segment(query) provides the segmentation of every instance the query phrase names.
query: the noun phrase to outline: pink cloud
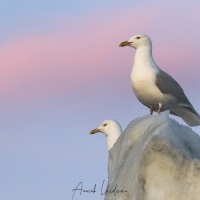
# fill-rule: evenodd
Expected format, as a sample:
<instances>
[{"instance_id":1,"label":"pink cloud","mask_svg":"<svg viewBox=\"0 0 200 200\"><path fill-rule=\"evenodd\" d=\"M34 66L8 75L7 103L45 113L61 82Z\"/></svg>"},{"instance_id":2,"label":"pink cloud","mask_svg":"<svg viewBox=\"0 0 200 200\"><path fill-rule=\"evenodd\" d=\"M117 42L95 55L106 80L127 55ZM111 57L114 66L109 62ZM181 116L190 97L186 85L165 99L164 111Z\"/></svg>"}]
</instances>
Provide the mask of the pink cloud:
<instances>
[{"instance_id":1,"label":"pink cloud","mask_svg":"<svg viewBox=\"0 0 200 200\"><path fill-rule=\"evenodd\" d=\"M73 30L67 31L66 24L62 19L59 23L65 23L62 29L51 35L28 36L0 47L0 58L1 62L0 77L1 82L0 87L0 96L11 99L14 97L22 101L22 99L31 101L56 95L65 95L76 89L79 90L83 87L89 87L97 82L103 81L109 84L113 79L118 85L122 81L129 81L124 79L128 77L132 66L132 58L135 51L127 48L118 48L119 43L138 33L146 33L152 37L154 48L153 54L160 65L166 67L168 72L177 71L181 70L187 72L190 70L186 66L199 66L199 62L195 61L198 57L200 41L191 36L191 26L188 20L197 20L196 16L200 12L195 12L195 19L193 19L192 14L188 12L186 16L181 19L185 22L181 24L180 30L175 29L177 25L174 21L170 27L173 31L170 35L169 25L176 13L169 15L152 7L141 7L134 10L116 11L102 15L98 15L92 14L76 21L74 21Z\"/></svg>"}]
</instances>

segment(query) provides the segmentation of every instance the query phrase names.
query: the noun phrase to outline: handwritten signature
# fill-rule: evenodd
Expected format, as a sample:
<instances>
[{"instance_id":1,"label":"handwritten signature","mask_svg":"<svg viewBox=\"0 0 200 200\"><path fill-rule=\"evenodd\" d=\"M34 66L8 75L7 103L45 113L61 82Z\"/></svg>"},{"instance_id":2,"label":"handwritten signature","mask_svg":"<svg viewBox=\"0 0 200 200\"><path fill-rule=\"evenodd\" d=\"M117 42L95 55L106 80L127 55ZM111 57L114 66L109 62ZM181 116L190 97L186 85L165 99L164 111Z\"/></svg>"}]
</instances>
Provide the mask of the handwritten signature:
<instances>
[{"instance_id":1,"label":"handwritten signature","mask_svg":"<svg viewBox=\"0 0 200 200\"><path fill-rule=\"evenodd\" d=\"M79 193L79 195L82 195L84 193L90 193L94 195L96 192L97 194L97 184L93 184L95 185L90 189L84 189L83 186L83 182L79 182L77 186L72 190L73 194L72 195L72 199L74 199L75 195L75 194ZM125 193L129 191L122 189L118 189L117 187L117 183L114 188L115 189L111 189L107 188L105 191L104 188L103 190L105 181L104 179L101 186L100 195L109 195L111 194L116 195L120 193Z\"/></svg>"}]
</instances>

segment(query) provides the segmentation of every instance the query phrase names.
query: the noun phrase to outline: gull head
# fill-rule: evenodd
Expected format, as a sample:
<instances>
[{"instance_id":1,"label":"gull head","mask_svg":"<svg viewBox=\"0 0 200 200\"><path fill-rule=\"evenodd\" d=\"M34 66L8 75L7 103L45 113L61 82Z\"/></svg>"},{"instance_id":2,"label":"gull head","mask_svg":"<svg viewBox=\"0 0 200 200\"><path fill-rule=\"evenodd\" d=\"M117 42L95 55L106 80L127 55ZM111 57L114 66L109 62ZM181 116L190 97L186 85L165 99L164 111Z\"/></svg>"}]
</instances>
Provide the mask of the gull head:
<instances>
[{"instance_id":1,"label":"gull head","mask_svg":"<svg viewBox=\"0 0 200 200\"><path fill-rule=\"evenodd\" d=\"M139 34L137 35L136 35L132 37L127 41L121 42L119 46L121 47L128 46L132 47L136 49L138 49L138 48L147 46L147 47L151 46L151 42L150 38L147 35Z\"/></svg>"},{"instance_id":2,"label":"gull head","mask_svg":"<svg viewBox=\"0 0 200 200\"><path fill-rule=\"evenodd\" d=\"M106 135L107 136L111 134L116 134L114 133L118 132L116 133L121 132L121 127L117 121L115 120L104 120L99 127L90 131L90 134L94 134L98 132L100 132Z\"/></svg>"},{"instance_id":3,"label":"gull head","mask_svg":"<svg viewBox=\"0 0 200 200\"><path fill-rule=\"evenodd\" d=\"M108 152L111 149L115 143L122 132L122 130L120 124L115 120L104 120L101 125L97 128L90 131L90 134L95 134L93 133L101 132L106 135L107 139Z\"/></svg>"}]
</instances>

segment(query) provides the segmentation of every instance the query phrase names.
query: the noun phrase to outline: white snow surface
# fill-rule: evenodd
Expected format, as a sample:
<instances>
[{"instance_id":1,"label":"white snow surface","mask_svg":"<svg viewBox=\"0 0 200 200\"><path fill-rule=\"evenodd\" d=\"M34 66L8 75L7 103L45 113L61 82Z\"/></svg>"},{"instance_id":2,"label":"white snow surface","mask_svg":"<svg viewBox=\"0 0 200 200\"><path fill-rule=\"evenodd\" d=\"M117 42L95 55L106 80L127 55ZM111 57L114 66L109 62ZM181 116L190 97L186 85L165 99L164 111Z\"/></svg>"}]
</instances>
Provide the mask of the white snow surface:
<instances>
[{"instance_id":1,"label":"white snow surface","mask_svg":"<svg viewBox=\"0 0 200 200\"><path fill-rule=\"evenodd\" d=\"M200 139L199 135L192 131L192 129L186 126L181 125L177 122L169 117L169 111L165 111L159 115L147 116L138 118L131 122L109 152L109 158L108 169L109 181L105 198L105 200L186 200L200 200Z\"/></svg>"}]
</instances>

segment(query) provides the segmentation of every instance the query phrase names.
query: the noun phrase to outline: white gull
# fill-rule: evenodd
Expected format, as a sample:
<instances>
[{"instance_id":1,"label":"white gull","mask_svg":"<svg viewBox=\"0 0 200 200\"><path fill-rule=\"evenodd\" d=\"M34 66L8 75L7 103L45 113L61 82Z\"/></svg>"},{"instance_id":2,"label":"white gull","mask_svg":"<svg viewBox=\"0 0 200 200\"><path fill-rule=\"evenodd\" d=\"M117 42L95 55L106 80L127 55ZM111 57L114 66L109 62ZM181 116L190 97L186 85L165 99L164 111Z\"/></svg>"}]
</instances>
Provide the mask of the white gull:
<instances>
[{"instance_id":1,"label":"white gull","mask_svg":"<svg viewBox=\"0 0 200 200\"><path fill-rule=\"evenodd\" d=\"M120 135L121 135L122 131L120 124L115 120L104 120L99 127L90 131L90 134L95 134L93 133L101 132L106 135L107 139L107 143L108 149L109 151L113 146Z\"/></svg>"},{"instance_id":2,"label":"white gull","mask_svg":"<svg viewBox=\"0 0 200 200\"><path fill-rule=\"evenodd\" d=\"M159 112L166 110L170 110L171 114L181 117L187 124L191 126L195 126L200 125L200 116L189 101L180 85L169 75L165 72L161 70L155 62L152 56L152 44L150 39L147 35L143 35L139 34L132 37L127 41L120 43L120 47L128 46L132 47L136 49L134 60L133 68L131 74L131 81L134 93L140 102L146 106L150 108L150 112L152 115L153 111Z\"/></svg>"}]
</instances>

